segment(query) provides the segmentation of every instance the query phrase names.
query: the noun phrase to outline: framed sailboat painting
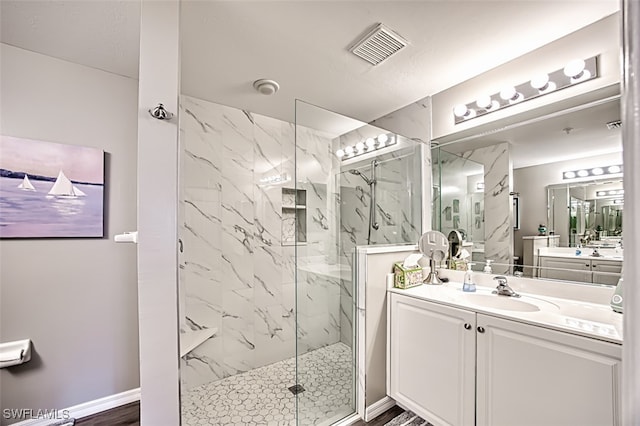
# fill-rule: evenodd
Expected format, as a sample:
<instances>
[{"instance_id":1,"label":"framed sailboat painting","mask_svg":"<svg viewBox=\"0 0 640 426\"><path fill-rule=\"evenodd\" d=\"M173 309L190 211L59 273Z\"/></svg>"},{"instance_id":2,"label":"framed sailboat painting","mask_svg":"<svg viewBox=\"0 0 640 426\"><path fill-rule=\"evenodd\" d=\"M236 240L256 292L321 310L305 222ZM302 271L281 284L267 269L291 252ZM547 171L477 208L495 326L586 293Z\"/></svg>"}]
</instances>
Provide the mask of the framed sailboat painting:
<instances>
[{"instance_id":1,"label":"framed sailboat painting","mask_svg":"<svg viewBox=\"0 0 640 426\"><path fill-rule=\"evenodd\" d=\"M97 148L49 142L1 135L0 140L0 238L19 238L104 237L104 151Z\"/></svg>"}]
</instances>

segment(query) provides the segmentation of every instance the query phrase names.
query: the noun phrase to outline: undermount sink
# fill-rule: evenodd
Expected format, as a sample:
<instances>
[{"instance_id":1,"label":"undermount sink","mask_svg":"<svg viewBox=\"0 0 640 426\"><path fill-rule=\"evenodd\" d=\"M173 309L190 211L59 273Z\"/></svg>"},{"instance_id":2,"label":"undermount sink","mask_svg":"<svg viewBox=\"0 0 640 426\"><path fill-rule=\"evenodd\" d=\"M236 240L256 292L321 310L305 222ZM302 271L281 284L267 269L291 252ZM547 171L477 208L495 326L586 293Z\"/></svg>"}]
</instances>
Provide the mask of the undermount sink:
<instances>
[{"instance_id":1,"label":"undermount sink","mask_svg":"<svg viewBox=\"0 0 640 426\"><path fill-rule=\"evenodd\" d=\"M558 308L555 304L539 299L535 299L535 303L527 298L520 298L490 294L474 294L469 296L469 301L479 306L503 310L525 312L533 312L540 311L542 306L548 305L550 307Z\"/></svg>"}]
</instances>

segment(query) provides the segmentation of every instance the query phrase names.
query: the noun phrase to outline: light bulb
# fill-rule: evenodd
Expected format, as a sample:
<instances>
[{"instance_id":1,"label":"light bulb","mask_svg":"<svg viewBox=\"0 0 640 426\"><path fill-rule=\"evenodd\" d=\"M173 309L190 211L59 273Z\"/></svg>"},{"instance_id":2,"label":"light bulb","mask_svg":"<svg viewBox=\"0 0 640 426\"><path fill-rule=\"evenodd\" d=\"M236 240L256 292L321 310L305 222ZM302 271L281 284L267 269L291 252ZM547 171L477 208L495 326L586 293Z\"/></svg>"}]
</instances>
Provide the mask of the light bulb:
<instances>
[{"instance_id":1,"label":"light bulb","mask_svg":"<svg viewBox=\"0 0 640 426\"><path fill-rule=\"evenodd\" d=\"M487 109L491 107L492 101L491 96L487 95L481 97L476 101L476 105L480 108L485 109Z\"/></svg>"},{"instance_id":2,"label":"light bulb","mask_svg":"<svg viewBox=\"0 0 640 426\"><path fill-rule=\"evenodd\" d=\"M621 195L624 194L624 190L618 190L617 193L617 195Z\"/></svg>"},{"instance_id":3,"label":"light bulb","mask_svg":"<svg viewBox=\"0 0 640 426\"><path fill-rule=\"evenodd\" d=\"M564 68L563 71L566 76L573 79L577 79L581 77L581 75L585 69L585 61L580 59L570 61Z\"/></svg>"},{"instance_id":4,"label":"light bulb","mask_svg":"<svg viewBox=\"0 0 640 426\"><path fill-rule=\"evenodd\" d=\"M586 170L581 170L577 171L577 176L582 177L587 177L589 174L590 173Z\"/></svg>"},{"instance_id":5,"label":"light bulb","mask_svg":"<svg viewBox=\"0 0 640 426\"><path fill-rule=\"evenodd\" d=\"M467 106L463 104L459 104L454 107L454 115L461 118L466 116L468 114L468 110Z\"/></svg>"},{"instance_id":6,"label":"light bulb","mask_svg":"<svg viewBox=\"0 0 640 426\"><path fill-rule=\"evenodd\" d=\"M339 158L341 158L345 156L345 151L342 149L338 149L336 152L336 156Z\"/></svg>"},{"instance_id":7,"label":"light bulb","mask_svg":"<svg viewBox=\"0 0 640 426\"><path fill-rule=\"evenodd\" d=\"M358 142L355 147L358 152L360 152L364 151L365 145L363 142Z\"/></svg>"},{"instance_id":8,"label":"light bulb","mask_svg":"<svg viewBox=\"0 0 640 426\"><path fill-rule=\"evenodd\" d=\"M355 149L351 146L347 146L345 149L345 153L348 155L349 155L353 154L354 150Z\"/></svg>"},{"instance_id":9,"label":"light bulb","mask_svg":"<svg viewBox=\"0 0 640 426\"><path fill-rule=\"evenodd\" d=\"M384 134L380 134L377 138L378 141L383 144L387 142L389 138L388 139L388 135L383 133Z\"/></svg>"},{"instance_id":10,"label":"light bulb","mask_svg":"<svg viewBox=\"0 0 640 426\"><path fill-rule=\"evenodd\" d=\"M500 95L501 99L507 101L511 104L519 102L523 100L523 96L512 86L508 87L506 87L501 90Z\"/></svg>"},{"instance_id":11,"label":"light bulb","mask_svg":"<svg viewBox=\"0 0 640 426\"><path fill-rule=\"evenodd\" d=\"M606 195L606 192L604 191L599 191L595 194L600 197Z\"/></svg>"},{"instance_id":12,"label":"light bulb","mask_svg":"<svg viewBox=\"0 0 640 426\"><path fill-rule=\"evenodd\" d=\"M576 176L575 172L571 171L568 171L564 173L564 178L569 179L575 178Z\"/></svg>"},{"instance_id":13,"label":"light bulb","mask_svg":"<svg viewBox=\"0 0 640 426\"><path fill-rule=\"evenodd\" d=\"M509 100L513 98L517 93L515 87L511 86L510 87L506 87L501 90L500 95L501 99L505 100Z\"/></svg>"},{"instance_id":14,"label":"light bulb","mask_svg":"<svg viewBox=\"0 0 640 426\"><path fill-rule=\"evenodd\" d=\"M615 165L607 168L608 173L619 173L621 170L620 166L616 165Z\"/></svg>"},{"instance_id":15,"label":"light bulb","mask_svg":"<svg viewBox=\"0 0 640 426\"><path fill-rule=\"evenodd\" d=\"M550 82L548 74L539 74L532 78L530 83L532 87L542 92L549 92L555 90L556 86L554 82Z\"/></svg>"},{"instance_id":16,"label":"light bulb","mask_svg":"<svg viewBox=\"0 0 640 426\"><path fill-rule=\"evenodd\" d=\"M369 149L373 149L375 145L375 140L372 138L367 138L365 142L366 145Z\"/></svg>"},{"instance_id":17,"label":"light bulb","mask_svg":"<svg viewBox=\"0 0 640 426\"><path fill-rule=\"evenodd\" d=\"M592 174L598 176L596 175L601 175L605 172L604 171L602 168L598 167L594 168L591 171Z\"/></svg>"},{"instance_id":18,"label":"light bulb","mask_svg":"<svg viewBox=\"0 0 640 426\"><path fill-rule=\"evenodd\" d=\"M616 195L616 191L612 190L610 190L609 192L608 190L608 195Z\"/></svg>"}]
</instances>

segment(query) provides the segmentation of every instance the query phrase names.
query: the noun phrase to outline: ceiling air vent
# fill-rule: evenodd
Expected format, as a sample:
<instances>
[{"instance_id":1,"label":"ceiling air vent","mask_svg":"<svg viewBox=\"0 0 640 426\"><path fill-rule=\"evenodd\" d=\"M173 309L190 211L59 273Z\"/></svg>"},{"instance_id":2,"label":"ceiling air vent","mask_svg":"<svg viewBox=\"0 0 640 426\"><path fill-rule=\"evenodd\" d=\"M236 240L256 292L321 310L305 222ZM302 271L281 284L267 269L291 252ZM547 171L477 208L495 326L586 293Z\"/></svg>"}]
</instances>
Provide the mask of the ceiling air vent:
<instances>
[{"instance_id":1,"label":"ceiling air vent","mask_svg":"<svg viewBox=\"0 0 640 426\"><path fill-rule=\"evenodd\" d=\"M355 42L349 50L357 56L365 60L373 65L377 65L384 61L405 47L409 43L396 33L380 23L373 30L368 33L361 39Z\"/></svg>"},{"instance_id":2,"label":"ceiling air vent","mask_svg":"<svg viewBox=\"0 0 640 426\"><path fill-rule=\"evenodd\" d=\"M621 120L616 120L614 121L613 121L606 123L606 125L609 131L610 130L620 128L621 128Z\"/></svg>"}]
</instances>

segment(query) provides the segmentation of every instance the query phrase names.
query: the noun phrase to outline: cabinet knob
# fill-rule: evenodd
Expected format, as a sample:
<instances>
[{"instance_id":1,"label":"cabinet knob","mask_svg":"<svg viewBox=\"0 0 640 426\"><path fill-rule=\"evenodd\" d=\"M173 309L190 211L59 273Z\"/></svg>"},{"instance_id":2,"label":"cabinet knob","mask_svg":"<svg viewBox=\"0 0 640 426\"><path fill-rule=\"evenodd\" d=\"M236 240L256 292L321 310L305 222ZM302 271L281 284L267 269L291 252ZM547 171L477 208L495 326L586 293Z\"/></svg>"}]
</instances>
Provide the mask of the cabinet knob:
<instances>
[{"instance_id":1,"label":"cabinet knob","mask_svg":"<svg viewBox=\"0 0 640 426\"><path fill-rule=\"evenodd\" d=\"M485 328L481 326L479 326L478 325L477 330L479 333L483 333L485 332Z\"/></svg>"},{"instance_id":2,"label":"cabinet knob","mask_svg":"<svg viewBox=\"0 0 640 426\"><path fill-rule=\"evenodd\" d=\"M467 323L466 324L465 322L464 327L466 330L470 330L472 328L471 324Z\"/></svg>"}]
</instances>

